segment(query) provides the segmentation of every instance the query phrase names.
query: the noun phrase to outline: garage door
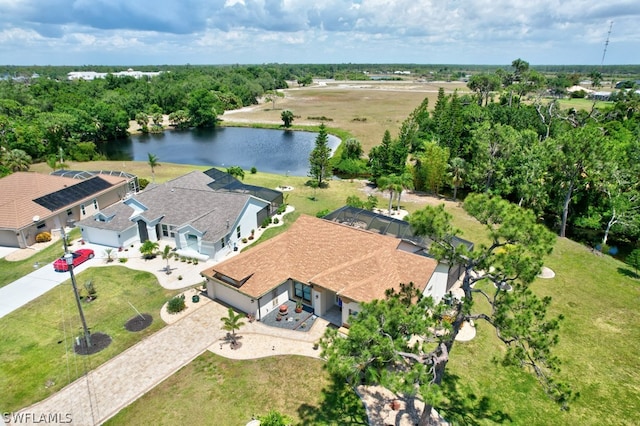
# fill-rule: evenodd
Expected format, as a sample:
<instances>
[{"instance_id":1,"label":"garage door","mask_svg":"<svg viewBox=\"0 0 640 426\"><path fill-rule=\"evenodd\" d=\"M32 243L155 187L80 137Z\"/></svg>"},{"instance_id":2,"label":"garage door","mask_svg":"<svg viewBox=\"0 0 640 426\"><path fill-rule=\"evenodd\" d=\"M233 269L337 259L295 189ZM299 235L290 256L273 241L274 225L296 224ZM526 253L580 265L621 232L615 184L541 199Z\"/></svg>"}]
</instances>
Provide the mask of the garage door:
<instances>
[{"instance_id":1,"label":"garage door","mask_svg":"<svg viewBox=\"0 0 640 426\"><path fill-rule=\"evenodd\" d=\"M11 247L19 247L18 238L15 232L13 231L0 231L0 246Z\"/></svg>"}]
</instances>

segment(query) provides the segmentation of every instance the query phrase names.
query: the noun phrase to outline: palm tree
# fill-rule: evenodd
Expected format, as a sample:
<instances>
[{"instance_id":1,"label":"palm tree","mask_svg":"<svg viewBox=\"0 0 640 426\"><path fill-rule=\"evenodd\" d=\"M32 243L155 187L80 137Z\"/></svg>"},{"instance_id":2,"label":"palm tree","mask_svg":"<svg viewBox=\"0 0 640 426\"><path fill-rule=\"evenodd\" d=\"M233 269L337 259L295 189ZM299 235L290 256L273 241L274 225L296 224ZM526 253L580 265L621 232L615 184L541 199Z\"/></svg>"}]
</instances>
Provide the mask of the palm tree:
<instances>
[{"instance_id":1,"label":"palm tree","mask_svg":"<svg viewBox=\"0 0 640 426\"><path fill-rule=\"evenodd\" d=\"M281 118L284 124L284 128L289 128L291 125L294 119L294 115L292 111L288 110L285 110L281 112Z\"/></svg>"},{"instance_id":2,"label":"palm tree","mask_svg":"<svg viewBox=\"0 0 640 426\"><path fill-rule=\"evenodd\" d=\"M413 175L410 173L405 171L403 174L397 177L397 183L399 186L397 205L397 210L400 211L400 203L401 197L403 190L408 189L414 189L413 179Z\"/></svg>"},{"instance_id":3,"label":"palm tree","mask_svg":"<svg viewBox=\"0 0 640 426\"><path fill-rule=\"evenodd\" d=\"M392 205L394 193L402 191L401 178L395 174L391 174L387 176L383 176L378 179L377 184L380 189L389 191L389 203L388 214L391 215L392 213Z\"/></svg>"},{"instance_id":4,"label":"palm tree","mask_svg":"<svg viewBox=\"0 0 640 426\"><path fill-rule=\"evenodd\" d=\"M165 270L167 275L171 273L169 262L169 260L176 254L170 250L172 250L170 246L166 244L161 254L163 260L166 260L167 264Z\"/></svg>"},{"instance_id":5,"label":"palm tree","mask_svg":"<svg viewBox=\"0 0 640 426\"><path fill-rule=\"evenodd\" d=\"M157 249L159 248L159 244L158 242L154 242L150 240L146 240L141 246L139 250L142 254L144 259L151 259L155 257Z\"/></svg>"},{"instance_id":6,"label":"palm tree","mask_svg":"<svg viewBox=\"0 0 640 426\"><path fill-rule=\"evenodd\" d=\"M152 182L155 183L155 175L154 171L155 167L157 167L161 165L158 161L158 159L156 155L149 153L148 154L148 165L150 166L152 175Z\"/></svg>"},{"instance_id":7,"label":"palm tree","mask_svg":"<svg viewBox=\"0 0 640 426\"><path fill-rule=\"evenodd\" d=\"M390 176L381 176L376 183L379 189L383 191L388 190L389 192L389 205L388 210L389 214L391 214L393 195L395 189L395 185L392 181Z\"/></svg>"},{"instance_id":8,"label":"palm tree","mask_svg":"<svg viewBox=\"0 0 640 426\"><path fill-rule=\"evenodd\" d=\"M107 248L103 250L106 258L106 262L109 263L113 262L113 249L111 248Z\"/></svg>"},{"instance_id":9,"label":"palm tree","mask_svg":"<svg viewBox=\"0 0 640 426\"><path fill-rule=\"evenodd\" d=\"M449 165L449 170L448 175L450 178L453 189L453 196L454 202L457 198L457 190L464 182L464 176L466 172L465 168L466 164L465 160L459 157L454 157L451 161Z\"/></svg>"},{"instance_id":10,"label":"palm tree","mask_svg":"<svg viewBox=\"0 0 640 426\"><path fill-rule=\"evenodd\" d=\"M18 149L14 149L3 153L1 160L2 164L9 169L14 172L21 171L28 171L33 159L25 151Z\"/></svg>"},{"instance_id":11,"label":"palm tree","mask_svg":"<svg viewBox=\"0 0 640 426\"><path fill-rule=\"evenodd\" d=\"M243 314L235 314L232 308L228 308L228 317L221 318L223 325L221 328L226 331L231 331L231 343L233 349L237 344L235 332L237 329L238 331L241 326L246 325L240 320L243 318Z\"/></svg>"}]
</instances>

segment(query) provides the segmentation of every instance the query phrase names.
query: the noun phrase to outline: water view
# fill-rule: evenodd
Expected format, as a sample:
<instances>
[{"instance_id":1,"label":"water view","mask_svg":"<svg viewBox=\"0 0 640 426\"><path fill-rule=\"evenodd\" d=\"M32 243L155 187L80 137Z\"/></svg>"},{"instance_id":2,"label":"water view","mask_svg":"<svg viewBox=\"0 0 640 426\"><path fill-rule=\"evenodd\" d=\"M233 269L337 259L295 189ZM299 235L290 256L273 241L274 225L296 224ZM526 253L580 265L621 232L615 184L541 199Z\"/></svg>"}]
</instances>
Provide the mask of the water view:
<instances>
[{"instance_id":1,"label":"water view","mask_svg":"<svg viewBox=\"0 0 640 426\"><path fill-rule=\"evenodd\" d=\"M311 132L231 127L221 127L212 129L201 129L181 131L166 131L160 134L137 135L115 142L111 142L105 146L104 152L110 160L131 161L147 161L149 153L156 155L160 163L165 162L184 164L205 165L225 167L239 166L246 170L255 167L260 171L298 176L306 176L309 169L309 155L315 144L317 133ZM341 141L338 137L329 135L329 144L333 153Z\"/></svg>"}]
</instances>

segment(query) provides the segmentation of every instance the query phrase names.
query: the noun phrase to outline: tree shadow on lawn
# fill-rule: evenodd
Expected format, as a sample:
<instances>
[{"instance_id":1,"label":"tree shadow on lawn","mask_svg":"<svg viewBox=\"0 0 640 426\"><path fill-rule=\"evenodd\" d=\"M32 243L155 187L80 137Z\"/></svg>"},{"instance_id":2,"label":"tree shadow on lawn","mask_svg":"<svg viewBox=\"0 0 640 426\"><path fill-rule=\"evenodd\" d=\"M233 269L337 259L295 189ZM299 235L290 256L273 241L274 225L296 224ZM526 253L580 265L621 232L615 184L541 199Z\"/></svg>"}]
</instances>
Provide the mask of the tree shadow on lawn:
<instances>
[{"instance_id":1,"label":"tree shadow on lawn","mask_svg":"<svg viewBox=\"0 0 640 426\"><path fill-rule=\"evenodd\" d=\"M488 396L477 397L474 393L461 390L458 385L460 379L458 375L448 374L441 387L444 401L437 408L438 413L447 421L453 424L478 425L485 424L487 420L500 424L513 421L510 415L500 410L491 409L491 402ZM363 403L355 392L347 384L331 382L333 383L322 390L322 402L318 407L304 404L298 408L298 414L301 420L301 424L334 424L367 425L368 423Z\"/></svg>"},{"instance_id":2,"label":"tree shadow on lawn","mask_svg":"<svg viewBox=\"0 0 640 426\"><path fill-rule=\"evenodd\" d=\"M356 425L368 425L365 409L362 402L356 393L346 383L338 383L332 382L330 385L322 390L322 400L319 406L312 406L308 404L303 404L297 409L302 424L327 425L343 424Z\"/></svg>"},{"instance_id":3,"label":"tree shadow on lawn","mask_svg":"<svg viewBox=\"0 0 640 426\"><path fill-rule=\"evenodd\" d=\"M624 276L632 278L640 278L640 276L635 272L627 268L622 267L618 267L617 269L618 273Z\"/></svg>"},{"instance_id":4,"label":"tree shadow on lawn","mask_svg":"<svg viewBox=\"0 0 640 426\"><path fill-rule=\"evenodd\" d=\"M500 424L507 422L513 422L512 418L506 413L499 410L492 410L490 399L486 396L479 397L472 392L468 392L459 388L460 377L456 375L448 373L445 378L441 386L441 389L445 400L437 409L440 415L449 422L455 424L476 425L485 424L487 420Z\"/></svg>"}]
</instances>

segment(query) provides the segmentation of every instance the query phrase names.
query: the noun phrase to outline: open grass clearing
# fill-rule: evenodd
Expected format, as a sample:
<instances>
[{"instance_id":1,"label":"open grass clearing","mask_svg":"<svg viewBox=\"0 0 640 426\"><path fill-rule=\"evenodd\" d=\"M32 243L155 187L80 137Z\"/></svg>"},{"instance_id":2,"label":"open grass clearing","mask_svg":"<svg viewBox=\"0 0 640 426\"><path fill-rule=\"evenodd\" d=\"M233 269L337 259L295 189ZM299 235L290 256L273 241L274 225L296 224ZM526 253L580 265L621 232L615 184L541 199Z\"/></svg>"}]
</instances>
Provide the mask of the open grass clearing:
<instances>
[{"instance_id":1,"label":"open grass clearing","mask_svg":"<svg viewBox=\"0 0 640 426\"><path fill-rule=\"evenodd\" d=\"M78 287L84 291L84 283L91 280L97 291L97 299L89 303L82 302L88 327L94 332L107 333L112 339L111 345L103 351L91 356L78 356L74 354L73 345L75 337L81 335L82 329L70 280L66 281L28 304L0 319L0 406L5 411L14 411L41 400L56 392L88 371L93 369L164 326L160 316L160 308L173 293L161 288L154 275L147 272L135 271L122 266L88 268L76 276ZM129 302L141 312L151 314L154 320L150 327L137 333L127 332L124 327L127 320L136 315Z\"/></svg>"},{"instance_id":2,"label":"open grass clearing","mask_svg":"<svg viewBox=\"0 0 640 426\"><path fill-rule=\"evenodd\" d=\"M105 423L106 425L139 424L169 425L184 424L243 426L255 415L263 415L273 409L293 417L296 424L330 425L355 424L364 424L365 414L361 402L354 392L344 389L335 389L324 370L322 361L298 356L283 356L241 361L228 359L206 352L170 377Z\"/></svg>"},{"instance_id":3,"label":"open grass clearing","mask_svg":"<svg viewBox=\"0 0 640 426\"><path fill-rule=\"evenodd\" d=\"M396 81L388 82L361 81L355 82L339 82L330 82L323 86L295 87L284 90L285 98L278 98L274 109L272 102L266 102L256 106L229 113L222 117L226 123L258 123L281 124L280 114L284 110L290 110L295 114L294 125L317 125L323 122L328 126L346 130L361 142L366 154L374 146L380 144L385 130L389 130L392 137L396 137L402 123L414 109L420 105L424 99L428 97L430 109L434 107L439 88L443 87L448 94L454 91L469 92L464 83Z\"/></svg>"}]
</instances>

